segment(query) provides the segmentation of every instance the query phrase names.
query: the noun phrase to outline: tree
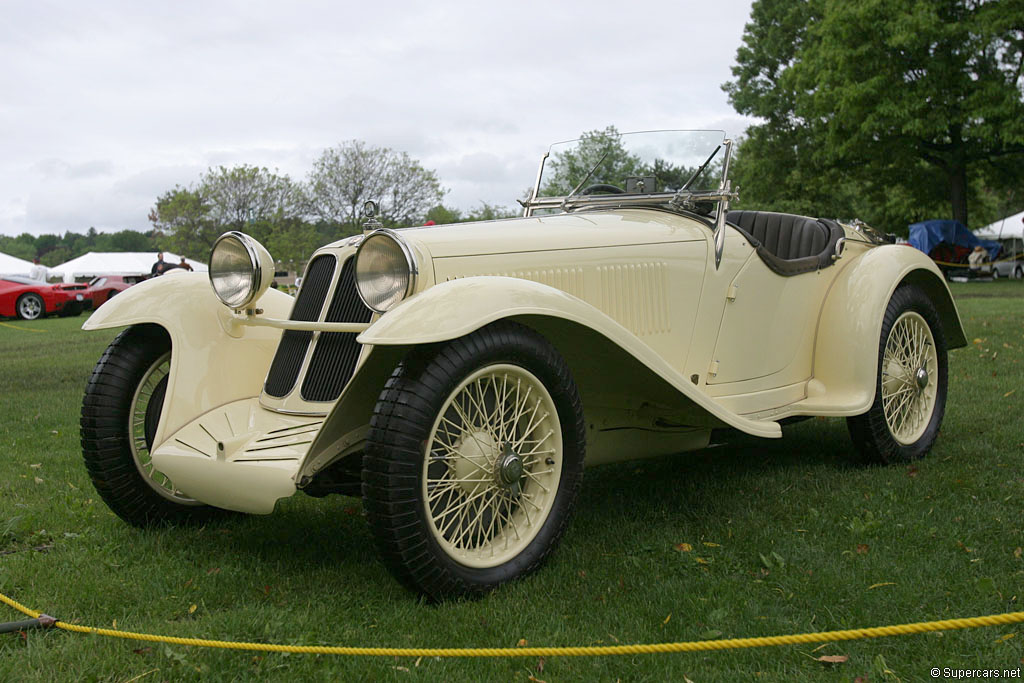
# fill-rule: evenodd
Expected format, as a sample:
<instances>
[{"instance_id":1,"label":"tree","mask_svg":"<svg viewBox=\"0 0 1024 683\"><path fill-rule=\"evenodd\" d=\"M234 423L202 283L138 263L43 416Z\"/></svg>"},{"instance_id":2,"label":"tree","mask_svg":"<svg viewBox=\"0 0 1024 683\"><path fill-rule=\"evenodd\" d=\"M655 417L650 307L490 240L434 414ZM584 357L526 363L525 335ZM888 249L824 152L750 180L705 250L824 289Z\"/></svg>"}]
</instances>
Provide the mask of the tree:
<instances>
[{"instance_id":1,"label":"tree","mask_svg":"<svg viewBox=\"0 0 1024 683\"><path fill-rule=\"evenodd\" d=\"M205 200L200 191L175 186L175 188L158 197L155 207L150 211L149 219L157 230L168 237L168 245L171 250L184 255L199 256L208 252L221 232L216 222L210 217L211 207Z\"/></svg>"},{"instance_id":2,"label":"tree","mask_svg":"<svg viewBox=\"0 0 1024 683\"><path fill-rule=\"evenodd\" d=\"M476 221L499 220L517 217L522 215L522 211L504 206L488 203L484 201L480 201L479 205L471 210L462 220L465 221Z\"/></svg>"},{"instance_id":3,"label":"tree","mask_svg":"<svg viewBox=\"0 0 1024 683\"><path fill-rule=\"evenodd\" d=\"M620 184L625 177L645 175L643 164L640 158L629 153L622 144L620 132L612 125L603 129L584 132L576 144L557 150L545 163L543 185L540 192L542 196L566 196L582 182L593 169L593 173L584 185L603 184Z\"/></svg>"},{"instance_id":4,"label":"tree","mask_svg":"<svg viewBox=\"0 0 1024 683\"><path fill-rule=\"evenodd\" d=\"M397 152L388 148L369 146L362 141L352 140L326 150L315 160L306 185L306 195L311 212L323 220L344 226L348 232L358 231L364 203L370 199L379 203L381 221L391 225L410 225L420 222L430 208L439 204L445 193L434 171L428 170L404 152Z\"/></svg>"},{"instance_id":5,"label":"tree","mask_svg":"<svg viewBox=\"0 0 1024 683\"><path fill-rule=\"evenodd\" d=\"M831 0L757 0L732 72L737 79L723 86L737 111L765 120L747 131L735 173L749 193L795 208L821 198L835 216L870 213L891 221L925 217L917 214L936 211L941 200L955 219L967 222L969 201L984 193L1001 190L1020 182L1024 152L1024 105L1021 82L1024 59L1024 6L978 0L866 0L854 3Z\"/></svg>"},{"instance_id":6,"label":"tree","mask_svg":"<svg viewBox=\"0 0 1024 683\"><path fill-rule=\"evenodd\" d=\"M229 168L223 166L208 170L195 185L189 188L176 187L159 198L149 217L154 226L169 238L169 246L174 251L194 257L203 257L218 236L229 230L239 230L249 233L258 240L263 241L272 233L292 223L301 213L303 202L300 189L285 175L280 175L260 167L243 165Z\"/></svg>"},{"instance_id":7,"label":"tree","mask_svg":"<svg viewBox=\"0 0 1024 683\"><path fill-rule=\"evenodd\" d=\"M287 175L279 175L265 168L245 165L229 168L222 166L207 171L199 180L198 191L204 201L209 207L209 217L221 227L243 230L247 224L257 221L271 222L300 215L302 202L300 190Z\"/></svg>"}]
</instances>

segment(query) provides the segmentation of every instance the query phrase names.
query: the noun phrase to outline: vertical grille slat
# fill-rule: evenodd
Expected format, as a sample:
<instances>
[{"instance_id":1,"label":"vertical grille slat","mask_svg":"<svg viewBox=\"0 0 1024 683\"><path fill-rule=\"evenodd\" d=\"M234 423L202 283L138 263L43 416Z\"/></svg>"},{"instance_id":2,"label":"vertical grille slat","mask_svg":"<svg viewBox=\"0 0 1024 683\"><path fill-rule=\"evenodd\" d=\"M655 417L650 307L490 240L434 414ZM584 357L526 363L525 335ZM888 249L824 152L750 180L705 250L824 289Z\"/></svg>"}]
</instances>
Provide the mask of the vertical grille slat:
<instances>
[{"instance_id":1,"label":"vertical grille slat","mask_svg":"<svg viewBox=\"0 0 1024 683\"><path fill-rule=\"evenodd\" d=\"M312 332L305 331L285 330L283 334L265 383L264 390L269 396L284 397L291 392L297 380L304 359L313 336ZM289 319L295 321L317 321L324 304L336 265L336 258L329 253L317 257L311 262Z\"/></svg>"},{"instance_id":2,"label":"vertical grille slat","mask_svg":"<svg viewBox=\"0 0 1024 683\"><path fill-rule=\"evenodd\" d=\"M357 333L320 333L301 390L303 400L320 402L336 400L352 376L362 346L356 341ZM369 322L373 312L363 304L356 293L354 277L354 257L345 262L326 316L326 322Z\"/></svg>"}]
</instances>

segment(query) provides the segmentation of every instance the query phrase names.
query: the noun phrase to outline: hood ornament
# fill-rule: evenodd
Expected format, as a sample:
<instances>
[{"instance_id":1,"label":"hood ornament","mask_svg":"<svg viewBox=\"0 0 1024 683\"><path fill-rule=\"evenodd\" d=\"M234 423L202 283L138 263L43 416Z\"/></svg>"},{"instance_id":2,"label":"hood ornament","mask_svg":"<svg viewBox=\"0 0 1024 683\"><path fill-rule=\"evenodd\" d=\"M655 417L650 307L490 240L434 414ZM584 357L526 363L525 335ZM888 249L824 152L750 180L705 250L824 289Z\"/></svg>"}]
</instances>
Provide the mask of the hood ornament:
<instances>
[{"instance_id":1,"label":"hood ornament","mask_svg":"<svg viewBox=\"0 0 1024 683\"><path fill-rule=\"evenodd\" d=\"M380 220L377 218L379 211L378 204L372 200L367 200L363 206L363 229L364 235L384 227Z\"/></svg>"}]
</instances>

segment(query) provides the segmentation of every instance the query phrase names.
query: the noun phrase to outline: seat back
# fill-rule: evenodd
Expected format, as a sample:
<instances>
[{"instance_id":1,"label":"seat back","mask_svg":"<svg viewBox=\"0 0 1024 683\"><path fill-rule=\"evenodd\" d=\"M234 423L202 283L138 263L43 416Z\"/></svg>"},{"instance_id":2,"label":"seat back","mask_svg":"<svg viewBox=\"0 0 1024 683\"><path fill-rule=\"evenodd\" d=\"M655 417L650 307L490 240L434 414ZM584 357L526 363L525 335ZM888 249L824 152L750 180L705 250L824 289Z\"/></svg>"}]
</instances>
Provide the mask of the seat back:
<instances>
[{"instance_id":1,"label":"seat back","mask_svg":"<svg viewBox=\"0 0 1024 683\"><path fill-rule=\"evenodd\" d=\"M834 221L790 214L762 211L738 210L727 213L727 221L750 238L762 260L773 270L781 275L788 276L816 270L832 265L836 241L845 234Z\"/></svg>"}]
</instances>

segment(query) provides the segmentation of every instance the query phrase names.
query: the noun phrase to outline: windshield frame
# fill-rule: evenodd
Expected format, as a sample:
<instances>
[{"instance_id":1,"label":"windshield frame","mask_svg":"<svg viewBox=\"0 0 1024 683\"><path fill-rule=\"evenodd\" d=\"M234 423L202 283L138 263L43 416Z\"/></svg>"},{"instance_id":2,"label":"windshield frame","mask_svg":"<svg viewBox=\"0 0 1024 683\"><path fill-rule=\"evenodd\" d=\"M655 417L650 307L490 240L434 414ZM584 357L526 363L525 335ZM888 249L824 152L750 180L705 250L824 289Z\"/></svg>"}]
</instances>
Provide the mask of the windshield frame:
<instances>
[{"instance_id":1,"label":"windshield frame","mask_svg":"<svg viewBox=\"0 0 1024 683\"><path fill-rule=\"evenodd\" d=\"M736 194L730 191L731 186L728 177L733 145L733 141L725 136L724 131L689 129L674 130L655 130L620 133L617 137L629 136L650 133L698 133L721 132L723 136L721 146L724 151L721 180L717 189L692 191L687 189L665 192L638 194L584 195L577 194L558 196L539 196L545 167L553 147L577 141L573 140L555 143L542 156L535 181L529 199L520 202L524 209L522 217L531 217L539 210L570 212L585 208L599 208L658 207L678 211L691 211L697 202L719 201L719 213L723 215L727 208L728 200L735 199Z\"/></svg>"}]
</instances>

